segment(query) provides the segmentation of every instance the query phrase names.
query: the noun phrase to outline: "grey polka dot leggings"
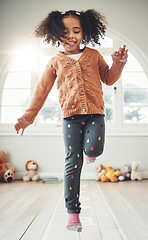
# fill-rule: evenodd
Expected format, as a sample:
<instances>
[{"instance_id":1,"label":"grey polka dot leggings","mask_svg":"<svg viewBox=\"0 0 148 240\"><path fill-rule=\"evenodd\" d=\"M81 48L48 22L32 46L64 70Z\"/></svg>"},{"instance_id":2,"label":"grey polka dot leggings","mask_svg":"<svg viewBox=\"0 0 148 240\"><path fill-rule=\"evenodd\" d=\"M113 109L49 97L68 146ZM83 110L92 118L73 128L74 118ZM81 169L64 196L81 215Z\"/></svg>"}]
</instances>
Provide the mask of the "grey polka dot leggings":
<instances>
[{"instance_id":1,"label":"grey polka dot leggings","mask_svg":"<svg viewBox=\"0 0 148 240\"><path fill-rule=\"evenodd\" d=\"M80 179L81 171L83 163L83 151L87 156L92 157L96 157L102 154L104 146L105 126L104 120L104 116L99 114L95 114L91 115L74 115L71 117L63 119L63 129L65 148L65 152L66 156L65 161L64 187L65 197L65 202L68 213L80 213L81 209L79 200L80 188Z\"/></svg>"}]
</instances>

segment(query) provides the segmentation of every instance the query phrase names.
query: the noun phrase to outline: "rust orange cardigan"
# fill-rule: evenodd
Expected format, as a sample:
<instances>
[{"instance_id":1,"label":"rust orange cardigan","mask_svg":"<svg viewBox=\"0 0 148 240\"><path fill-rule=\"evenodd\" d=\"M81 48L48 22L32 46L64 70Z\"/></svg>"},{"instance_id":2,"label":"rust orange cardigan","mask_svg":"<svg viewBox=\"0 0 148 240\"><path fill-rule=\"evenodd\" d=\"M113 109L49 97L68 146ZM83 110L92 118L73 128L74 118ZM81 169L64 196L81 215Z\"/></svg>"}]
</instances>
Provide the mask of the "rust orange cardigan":
<instances>
[{"instance_id":1,"label":"rust orange cardigan","mask_svg":"<svg viewBox=\"0 0 148 240\"><path fill-rule=\"evenodd\" d=\"M59 91L59 101L61 106L62 114L63 118L69 117L75 114L101 114L105 115L104 106L103 94L102 87L102 82L108 85L114 84L119 78L123 69L125 62L124 63L118 60L114 60L111 68L110 69L100 53L96 50L86 47L83 52L78 61L75 60L69 57L62 52L60 52L54 57L49 61L36 88L29 107L22 116L32 124L34 120L39 111L42 107L56 79L57 79L57 88Z\"/></svg>"}]
</instances>

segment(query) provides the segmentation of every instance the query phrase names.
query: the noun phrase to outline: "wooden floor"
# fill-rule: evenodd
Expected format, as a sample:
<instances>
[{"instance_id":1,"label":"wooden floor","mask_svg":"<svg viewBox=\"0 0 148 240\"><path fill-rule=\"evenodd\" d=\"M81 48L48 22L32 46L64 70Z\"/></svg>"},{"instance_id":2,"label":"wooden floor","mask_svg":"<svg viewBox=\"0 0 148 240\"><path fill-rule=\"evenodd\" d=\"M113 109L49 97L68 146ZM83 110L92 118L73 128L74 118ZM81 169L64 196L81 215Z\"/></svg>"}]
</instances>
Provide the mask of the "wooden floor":
<instances>
[{"instance_id":1,"label":"wooden floor","mask_svg":"<svg viewBox=\"0 0 148 240\"><path fill-rule=\"evenodd\" d=\"M132 181L113 183L104 183L91 180L87 181L82 179L81 184L81 192L82 212L80 216L83 227L83 231L80 233L68 231L65 226L67 222L67 215L64 204L63 191L63 183L51 184L47 184L40 182L30 182L26 183L21 181L16 181L12 183L0 183L0 240L57 240L61 239L66 240L142 240L148 240L148 180L138 181Z\"/></svg>"}]
</instances>

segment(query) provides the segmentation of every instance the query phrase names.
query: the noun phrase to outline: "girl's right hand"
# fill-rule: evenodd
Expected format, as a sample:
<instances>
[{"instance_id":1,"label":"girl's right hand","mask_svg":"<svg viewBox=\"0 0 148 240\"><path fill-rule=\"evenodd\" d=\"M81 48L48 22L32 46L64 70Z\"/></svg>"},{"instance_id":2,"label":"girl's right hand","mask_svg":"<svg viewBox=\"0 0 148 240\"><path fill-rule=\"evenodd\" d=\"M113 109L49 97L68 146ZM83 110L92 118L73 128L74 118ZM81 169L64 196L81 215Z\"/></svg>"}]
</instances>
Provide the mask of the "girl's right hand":
<instances>
[{"instance_id":1,"label":"girl's right hand","mask_svg":"<svg viewBox=\"0 0 148 240\"><path fill-rule=\"evenodd\" d=\"M127 62L128 54L128 50L126 49L126 45L124 45L124 46L119 48L119 50L114 52L112 55L112 59L114 59L118 60L122 62Z\"/></svg>"},{"instance_id":2,"label":"girl's right hand","mask_svg":"<svg viewBox=\"0 0 148 240\"><path fill-rule=\"evenodd\" d=\"M29 126L30 125L30 121L29 123L24 117L20 117L22 118L19 118L17 123L16 123L14 127L15 127L15 129L17 132L18 135L20 129L22 129L21 137L23 135L25 128Z\"/></svg>"}]
</instances>

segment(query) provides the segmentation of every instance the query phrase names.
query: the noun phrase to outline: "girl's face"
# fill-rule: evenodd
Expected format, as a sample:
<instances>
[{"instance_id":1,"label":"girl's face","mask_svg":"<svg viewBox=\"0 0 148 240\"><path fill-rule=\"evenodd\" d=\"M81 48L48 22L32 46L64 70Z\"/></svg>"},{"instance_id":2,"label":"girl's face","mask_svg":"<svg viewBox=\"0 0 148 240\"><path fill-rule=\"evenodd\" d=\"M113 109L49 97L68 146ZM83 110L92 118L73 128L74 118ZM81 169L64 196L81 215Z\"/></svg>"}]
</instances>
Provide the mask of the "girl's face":
<instances>
[{"instance_id":1,"label":"girl's face","mask_svg":"<svg viewBox=\"0 0 148 240\"><path fill-rule=\"evenodd\" d=\"M65 50L65 54L67 54L67 55L80 53L80 51L79 47L81 42L83 38L82 28L81 27L80 20L77 18L72 16L68 16L63 18L63 22L65 27L64 33L64 37L61 37L60 40L61 45L63 46Z\"/></svg>"}]
</instances>

